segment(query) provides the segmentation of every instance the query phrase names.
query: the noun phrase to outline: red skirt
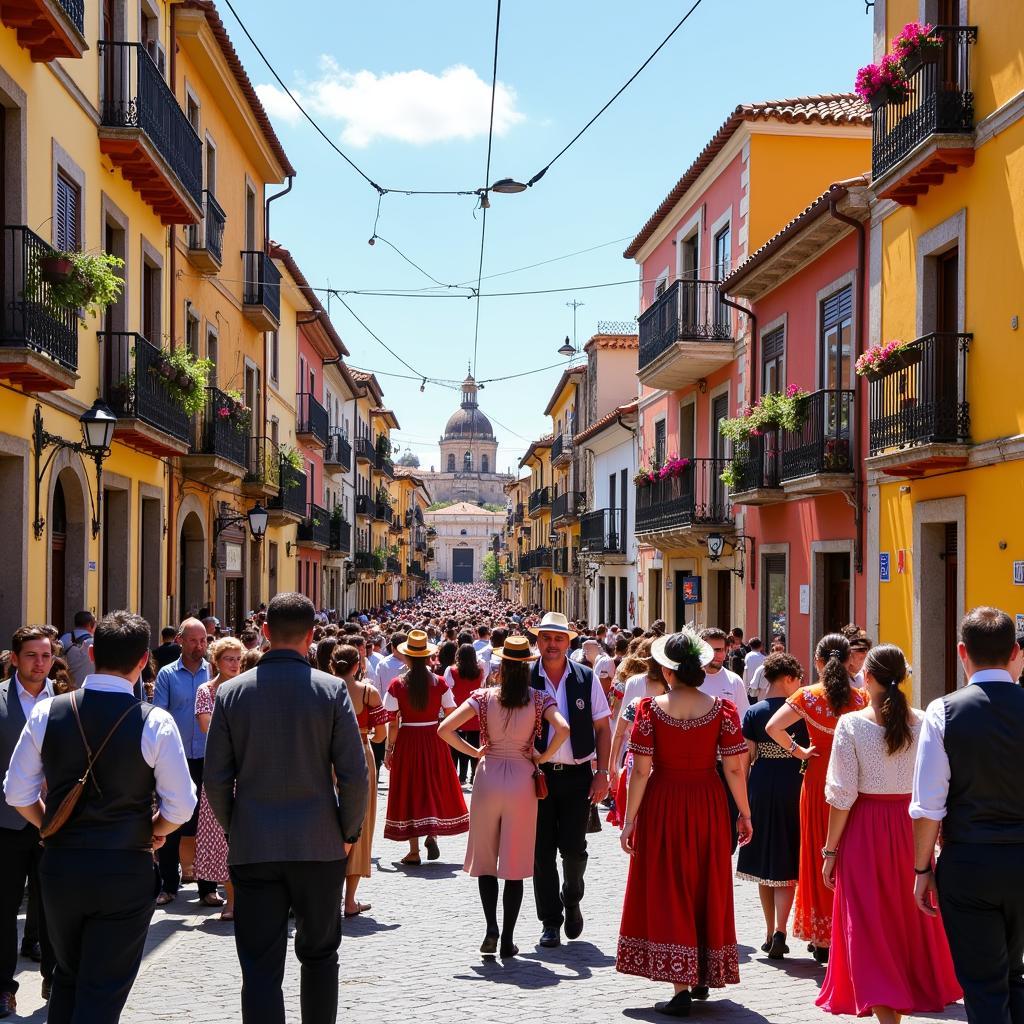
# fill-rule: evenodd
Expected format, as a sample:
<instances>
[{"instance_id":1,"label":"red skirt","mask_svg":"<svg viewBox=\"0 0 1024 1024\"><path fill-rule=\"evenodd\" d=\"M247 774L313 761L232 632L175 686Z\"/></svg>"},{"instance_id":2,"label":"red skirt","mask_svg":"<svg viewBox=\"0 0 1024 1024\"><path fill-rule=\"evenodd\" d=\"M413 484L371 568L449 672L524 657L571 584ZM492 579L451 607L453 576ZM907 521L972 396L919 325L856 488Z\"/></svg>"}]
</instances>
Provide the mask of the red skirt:
<instances>
[{"instance_id":1,"label":"red skirt","mask_svg":"<svg viewBox=\"0 0 1024 1024\"><path fill-rule=\"evenodd\" d=\"M833 893L825 886L822 874L823 859L820 852L826 842L828 829L829 807L825 800L823 784L817 783L805 775L800 798L800 840L798 882L795 899L792 933L795 938L826 947L830 943L832 930Z\"/></svg>"},{"instance_id":2,"label":"red skirt","mask_svg":"<svg viewBox=\"0 0 1024 1024\"><path fill-rule=\"evenodd\" d=\"M738 954L735 931L730 831L724 789L715 769L694 773L654 768L635 821L635 855L631 856L615 968L621 973L684 985L719 987L739 983Z\"/></svg>"},{"instance_id":3,"label":"red skirt","mask_svg":"<svg viewBox=\"0 0 1024 1024\"><path fill-rule=\"evenodd\" d=\"M465 833L469 828L469 815L448 745L438 736L436 726L404 726L400 728L392 756L384 837L393 840L405 840L425 836L444 836Z\"/></svg>"}]
</instances>

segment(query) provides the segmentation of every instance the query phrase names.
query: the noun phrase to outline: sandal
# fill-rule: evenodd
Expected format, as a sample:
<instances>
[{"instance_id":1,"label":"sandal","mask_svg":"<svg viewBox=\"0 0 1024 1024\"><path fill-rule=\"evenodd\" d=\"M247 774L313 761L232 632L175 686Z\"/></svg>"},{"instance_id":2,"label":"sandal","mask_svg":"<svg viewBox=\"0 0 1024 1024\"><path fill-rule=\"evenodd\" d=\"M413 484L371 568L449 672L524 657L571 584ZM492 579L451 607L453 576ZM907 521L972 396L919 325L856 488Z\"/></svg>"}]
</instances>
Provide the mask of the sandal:
<instances>
[{"instance_id":1,"label":"sandal","mask_svg":"<svg viewBox=\"0 0 1024 1024\"><path fill-rule=\"evenodd\" d=\"M425 840L424 845L427 851L428 859L432 861L440 858L440 851L436 839L432 837L427 837Z\"/></svg>"},{"instance_id":2,"label":"sandal","mask_svg":"<svg viewBox=\"0 0 1024 1024\"><path fill-rule=\"evenodd\" d=\"M344 910L344 917L347 918L355 917L372 909L372 905L368 904L357 903L356 905L357 909L351 912Z\"/></svg>"},{"instance_id":3,"label":"sandal","mask_svg":"<svg viewBox=\"0 0 1024 1024\"><path fill-rule=\"evenodd\" d=\"M176 897L175 894L164 892L160 892L155 901L157 906L164 906L174 901Z\"/></svg>"},{"instance_id":4,"label":"sandal","mask_svg":"<svg viewBox=\"0 0 1024 1024\"><path fill-rule=\"evenodd\" d=\"M208 907L223 907L227 901L215 893L209 893L200 898L201 904Z\"/></svg>"},{"instance_id":5,"label":"sandal","mask_svg":"<svg viewBox=\"0 0 1024 1024\"><path fill-rule=\"evenodd\" d=\"M223 910L219 916L220 921L234 921L234 914L233 910Z\"/></svg>"},{"instance_id":6,"label":"sandal","mask_svg":"<svg viewBox=\"0 0 1024 1024\"><path fill-rule=\"evenodd\" d=\"M419 866L423 863L420 858L410 858L408 855L397 862L392 862L397 866Z\"/></svg>"}]
</instances>

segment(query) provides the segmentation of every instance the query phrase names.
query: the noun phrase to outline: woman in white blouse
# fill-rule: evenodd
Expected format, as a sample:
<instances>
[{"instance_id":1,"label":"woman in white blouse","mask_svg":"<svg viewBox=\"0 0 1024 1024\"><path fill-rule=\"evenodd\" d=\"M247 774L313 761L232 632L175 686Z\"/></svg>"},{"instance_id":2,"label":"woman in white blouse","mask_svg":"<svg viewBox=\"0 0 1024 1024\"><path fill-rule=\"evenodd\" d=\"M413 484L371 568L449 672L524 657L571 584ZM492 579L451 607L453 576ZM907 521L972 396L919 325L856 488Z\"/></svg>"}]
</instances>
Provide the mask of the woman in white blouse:
<instances>
[{"instance_id":1,"label":"woman in white blouse","mask_svg":"<svg viewBox=\"0 0 1024 1024\"><path fill-rule=\"evenodd\" d=\"M914 902L914 848L909 806L917 745L923 714L909 706L901 686L907 673L903 651L891 644L872 648L863 664L864 681L871 703L863 709L838 718L826 780L825 796L830 809L826 847L822 850L824 883L835 890L831 952L826 977L816 1004L832 1014L873 1015L883 1024L897 1024L904 1014L938 1012L961 996L941 919L920 914Z\"/></svg>"}]
</instances>

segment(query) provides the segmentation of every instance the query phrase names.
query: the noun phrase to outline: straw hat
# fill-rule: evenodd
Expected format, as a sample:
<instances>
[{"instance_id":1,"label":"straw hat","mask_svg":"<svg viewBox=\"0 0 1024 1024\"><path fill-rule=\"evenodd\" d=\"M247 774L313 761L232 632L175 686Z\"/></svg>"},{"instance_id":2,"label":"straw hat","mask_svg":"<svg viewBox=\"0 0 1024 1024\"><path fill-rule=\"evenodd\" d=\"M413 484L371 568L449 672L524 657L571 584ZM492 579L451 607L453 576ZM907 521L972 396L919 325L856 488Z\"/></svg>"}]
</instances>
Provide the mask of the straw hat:
<instances>
[{"instance_id":1,"label":"straw hat","mask_svg":"<svg viewBox=\"0 0 1024 1024\"><path fill-rule=\"evenodd\" d=\"M679 670L680 662L670 659L665 652L666 644L677 635L685 641L688 651L699 659L701 667L707 666L714 659L714 651L711 646L688 627L684 627L679 633L661 637L654 641L651 648L651 658L659 664L673 671Z\"/></svg>"},{"instance_id":2,"label":"straw hat","mask_svg":"<svg viewBox=\"0 0 1024 1024\"><path fill-rule=\"evenodd\" d=\"M493 650L491 657L504 660L529 662L537 660L540 656L532 650L527 637L515 636L506 639L502 648Z\"/></svg>"},{"instance_id":3,"label":"straw hat","mask_svg":"<svg viewBox=\"0 0 1024 1024\"><path fill-rule=\"evenodd\" d=\"M547 612L539 624L527 630L534 636L541 632L552 632L565 634L572 640L579 635L569 627L568 621L565 615L557 612Z\"/></svg>"},{"instance_id":4,"label":"straw hat","mask_svg":"<svg viewBox=\"0 0 1024 1024\"><path fill-rule=\"evenodd\" d=\"M428 658L437 652L437 646L430 643L426 633L421 630L412 630L408 635L408 639L397 647L397 653L403 656L417 658Z\"/></svg>"}]
</instances>

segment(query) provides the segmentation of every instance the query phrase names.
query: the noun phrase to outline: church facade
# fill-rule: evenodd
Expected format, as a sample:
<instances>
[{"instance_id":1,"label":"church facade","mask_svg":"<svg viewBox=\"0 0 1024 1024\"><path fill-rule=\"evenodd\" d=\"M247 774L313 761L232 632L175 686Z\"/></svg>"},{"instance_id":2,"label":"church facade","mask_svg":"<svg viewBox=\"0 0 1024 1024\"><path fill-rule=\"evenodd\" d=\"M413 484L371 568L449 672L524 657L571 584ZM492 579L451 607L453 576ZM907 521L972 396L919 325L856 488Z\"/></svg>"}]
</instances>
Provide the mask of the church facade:
<instances>
[{"instance_id":1,"label":"church facade","mask_svg":"<svg viewBox=\"0 0 1024 1024\"><path fill-rule=\"evenodd\" d=\"M424 516L426 526L435 530L433 545L435 553L433 577L439 580L461 583L478 582L482 580L483 561L489 551L493 551L495 539L499 537L505 520L505 514L493 512L469 502L458 502L445 508L426 512Z\"/></svg>"}]
</instances>

